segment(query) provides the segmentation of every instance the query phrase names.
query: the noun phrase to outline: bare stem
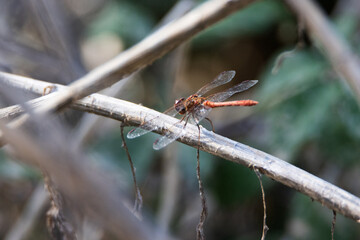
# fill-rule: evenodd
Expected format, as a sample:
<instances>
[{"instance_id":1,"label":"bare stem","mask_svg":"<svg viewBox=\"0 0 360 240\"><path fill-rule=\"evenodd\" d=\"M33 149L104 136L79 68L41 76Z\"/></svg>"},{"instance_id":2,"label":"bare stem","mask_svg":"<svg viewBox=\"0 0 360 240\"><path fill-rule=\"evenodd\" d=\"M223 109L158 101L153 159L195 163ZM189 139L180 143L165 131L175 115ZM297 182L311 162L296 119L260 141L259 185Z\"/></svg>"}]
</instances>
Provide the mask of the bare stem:
<instances>
[{"instance_id":1,"label":"bare stem","mask_svg":"<svg viewBox=\"0 0 360 240\"><path fill-rule=\"evenodd\" d=\"M331 239L334 240L335 225L336 223L336 211L333 211L333 217L331 231Z\"/></svg>"},{"instance_id":2,"label":"bare stem","mask_svg":"<svg viewBox=\"0 0 360 240\"><path fill-rule=\"evenodd\" d=\"M143 203L141 193L137 183L136 176L136 171L127 146L124 135L124 126L122 123L120 127L122 141L123 141L122 147L123 147L126 153L127 157L128 158L132 174L134 184L135 196L135 202L133 210L135 214L141 216L141 211Z\"/></svg>"},{"instance_id":3,"label":"bare stem","mask_svg":"<svg viewBox=\"0 0 360 240\"><path fill-rule=\"evenodd\" d=\"M200 127L201 126L197 125L198 129L198 137L197 156L197 165L196 169L198 182L199 187L199 191L201 202L202 209L201 211L200 218L199 222L197 226L197 240L205 240L205 236L203 228L207 215L207 211L206 198L203 186L201 179L200 172L200 143L201 145L200 136Z\"/></svg>"},{"instance_id":4,"label":"bare stem","mask_svg":"<svg viewBox=\"0 0 360 240\"><path fill-rule=\"evenodd\" d=\"M262 176L258 169L254 169L255 173L259 180L260 185L262 194L263 212L263 224L262 235L261 240L265 240L265 238L266 234L269 229L266 223L266 216L267 218L266 211L266 207L265 194L262 181Z\"/></svg>"}]
</instances>

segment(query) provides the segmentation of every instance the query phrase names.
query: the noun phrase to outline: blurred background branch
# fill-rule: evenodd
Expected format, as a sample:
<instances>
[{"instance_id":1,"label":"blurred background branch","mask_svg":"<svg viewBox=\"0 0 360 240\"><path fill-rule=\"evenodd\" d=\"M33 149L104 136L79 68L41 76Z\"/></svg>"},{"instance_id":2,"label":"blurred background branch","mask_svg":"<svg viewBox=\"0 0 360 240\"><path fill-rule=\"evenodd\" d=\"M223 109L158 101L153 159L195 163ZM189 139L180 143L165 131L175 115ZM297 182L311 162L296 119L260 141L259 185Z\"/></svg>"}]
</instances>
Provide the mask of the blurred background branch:
<instances>
[{"instance_id":1,"label":"blurred background branch","mask_svg":"<svg viewBox=\"0 0 360 240\"><path fill-rule=\"evenodd\" d=\"M324 14L312 0L296 1L298 0L284 0L294 11L298 15L298 19L300 22L304 22L306 28L313 41L319 46L332 64L333 68L337 71L340 76L344 78L356 97L360 106L360 64L359 57L353 53L352 49L348 45L341 35L339 35L332 25L326 18Z\"/></svg>"},{"instance_id":2,"label":"blurred background branch","mask_svg":"<svg viewBox=\"0 0 360 240\"><path fill-rule=\"evenodd\" d=\"M23 214L16 222L13 226L8 232L4 240L17 240L26 239L26 236L29 236L33 227L37 220L41 212L45 207L48 202L48 197L46 192L42 183L37 186L27 204L24 209Z\"/></svg>"}]
</instances>

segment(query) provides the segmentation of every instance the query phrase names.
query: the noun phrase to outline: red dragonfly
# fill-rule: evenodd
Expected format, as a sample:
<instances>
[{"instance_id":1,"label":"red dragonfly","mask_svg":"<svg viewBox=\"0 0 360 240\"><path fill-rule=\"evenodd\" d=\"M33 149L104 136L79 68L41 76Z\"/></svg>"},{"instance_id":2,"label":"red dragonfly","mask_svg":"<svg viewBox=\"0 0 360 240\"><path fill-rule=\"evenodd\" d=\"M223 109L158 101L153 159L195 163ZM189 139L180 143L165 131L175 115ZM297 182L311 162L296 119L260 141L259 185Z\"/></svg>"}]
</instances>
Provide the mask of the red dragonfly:
<instances>
[{"instance_id":1,"label":"red dragonfly","mask_svg":"<svg viewBox=\"0 0 360 240\"><path fill-rule=\"evenodd\" d=\"M176 127L180 127L184 130L187 123L189 122L194 124L198 124L202 120L209 114L212 108L232 106L252 106L258 104L258 102L253 100L224 101L236 93L244 91L255 85L259 81L255 80L246 80L224 91L205 97L201 97L207 92L219 86L227 83L231 81L235 75L235 71L224 71L217 76L214 80L201 88L194 94L185 99L186 98L181 98L175 101L175 104L163 113L173 117L178 114L184 115L179 122L175 124ZM143 135L158 128L153 122L157 117L145 122L138 127L130 131L127 136L129 138L135 138ZM154 150L158 150L166 146L180 137L185 133L182 131L177 134L168 133L156 140L153 145Z\"/></svg>"}]
</instances>

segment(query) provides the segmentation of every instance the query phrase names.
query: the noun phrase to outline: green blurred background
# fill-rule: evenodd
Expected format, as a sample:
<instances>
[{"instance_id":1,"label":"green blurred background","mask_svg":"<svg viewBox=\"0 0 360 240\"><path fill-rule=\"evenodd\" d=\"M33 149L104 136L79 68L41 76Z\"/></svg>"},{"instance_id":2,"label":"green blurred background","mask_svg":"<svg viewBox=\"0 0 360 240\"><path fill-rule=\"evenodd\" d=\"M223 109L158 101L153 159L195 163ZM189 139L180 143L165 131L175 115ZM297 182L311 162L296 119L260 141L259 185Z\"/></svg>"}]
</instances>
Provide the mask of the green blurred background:
<instances>
[{"instance_id":1,"label":"green blurred background","mask_svg":"<svg viewBox=\"0 0 360 240\"><path fill-rule=\"evenodd\" d=\"M332 68L323 50L319 49L307 35L302 36L303 46L280 60L282 64L275 64L281 53L294 49L299 39L296 19L283 2L275 0L264 0L236 13L197 36L142 71L126 84L125 89L118 97L162 111L167 110L179 96L188 96L224 70L236 70L234 84L247 79L258 79L259 83L250 90L236 96L231 99L251 99L261 102L256 106L249 108L238 108L214 109L210 115L215 127L215 132L278 157L346 190L360 197L360 112L351 90ZM152 133L127 142L137 171L138 181L143 195L145 216L163 226L180 239L193 239L200 212L200 204L196 174L196 150L176 142L161 151L152 150L152 144L158 136ZM256 175L247 168L201 152L202 177L209 206L209 216L205 225L206 239L261 239L263 211L260 186ZM113 0L102 2L85 14L81 12L83 5L71 8L71 2L66 2L68 10L80 24L79 40L82 58L88 70L98 65L138 42L152 32L177 1L145 0ZM331 239L332 211L306 196L267 178L263 177L266 196L268 233L266 239ZM34 186L41 178L39 172L2 157L0 164L0 188L3 196L0 201L0 236L2 236L21 211ZM98 127L92 137L85 145L86 152L97 159L97 163L114 176L121 175L120 181L133 197L133 186L129 164L121 144L119 125L113 121L107 125ZM350 45L354 52L359 53L360 25L358 11L354 11L345 0L323 0L318 2L326 14ZM338 215L335 231L335 239L360 239L360 226L353 221ZM31 239L48 239L42 229L44 220L40 218L37 229ZM166 201L172 203L170 210L164 207ZM165 200L168 193L174 200ZM199 1L188 2L197 6ZM173 191L166 190L166 183ZM3 224L6 218L12 220ZM206 121L203 126L210 128Z\"/></svg>"}]
</instances>

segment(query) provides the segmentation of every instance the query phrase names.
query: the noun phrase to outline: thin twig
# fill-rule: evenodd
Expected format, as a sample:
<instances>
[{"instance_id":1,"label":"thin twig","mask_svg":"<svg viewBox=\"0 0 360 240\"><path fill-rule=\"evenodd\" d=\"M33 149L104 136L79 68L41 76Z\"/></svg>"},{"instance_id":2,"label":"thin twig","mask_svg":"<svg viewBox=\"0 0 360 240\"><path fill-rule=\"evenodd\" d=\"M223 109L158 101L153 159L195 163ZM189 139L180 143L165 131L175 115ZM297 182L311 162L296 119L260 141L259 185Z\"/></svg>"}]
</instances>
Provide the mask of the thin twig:
<instances>
[{"instance_id":1,"label":"thin twig","mask_svg":"<svg viewBox=\"0 0 360 240\"><path fill-rule=\"evenodd\" d=\"M266 211L266 207L265 194L262 181L262 175L259 171L258 169L254 169L254 171L256 175L259 180L262 194L263 212L263 224L262 235L261 240L265 240L265 237L269 229L266 223L266 216L267 218Z\"/></svg>"},{"instance_id":2,"label":"thin twig","mask_svg":"<svg viewBox=\"0 0 360 240\"><path fill-rule=\"evenodd\" d=\"M198 137L197 156L197 165L196 170L199 188L199 191L201 202L202 211L201 209L200 219L199 222L197 226L197 240L205 240L204 228L203 224L204 225L207 215L207 207L205 194L201 178L200 173L200 143L201 145L200 136L200 127L201 126L197 125L198 129Z\"/></svg>"},{"instance_id":3,"label":"thin twig","mask_svg":"<svg viewBox=\"0 0 360 240\"><path fill-rule=\"evenodd\" d=\"M304 35L304 22L300 16L298 20L297 32L298 36L296 37L298 38L297 43L293 49L286 51L282 52L276 59L273 67L271 71L272 74L277 74L277 73L284 61L288 58L293 57L296 52L303 48L305 44Z\"/></svg>"},{"instance_id":4,"label":"thin twig","mask_svg":"<svg viewBox=\"0 0 360 240\"><path fill-rule=\"evenodd\" d=\"M277 74L277 73L285 60L289 58L294 56L296 52L297 52L303 47L303 43L302 42L298 42L294 48L290 50L282 52L282 53L278 55L276 59L273 67L271 71L272 74Z\"/></svg>"},{"instance_id":5,"label":"thin twig","mask_svg":"<svg viewBox=\"0 0 360 240\"><path fill-rule=\"evenodd\" d=\"M271 155L208 131L205 129L201 129L201 143L200 150L210 153L236 163L251 167L255 167L260 170L263 174L285 185L295 189L302 193L319 202L323 205L339 213L360 223L360 199L338 187L331 184L307 172ZM75 102L70 106L76 109L93 113L117 120L121 121L125 121L129 124L138 125L149 119L157 119L150 124L156 125L156 132L162 134L170 131L176 134L182 130L173 126L178 120L148 108L122 100L104 96L99 94L93 94L85 98ZM41 96L43 90L49 83L39 81L10 74L0 73L0 81L6 78L8 84L35 92ZM188 124L184 135L178 141L191 146L198 147L198 129L193 124ZM56 85L58 89L65 86Z\"/></svg>"},{"instance_id":6,"label":"thin twig","mask_svg":"<svg viewBox=\"0 0 360 240\"><path fill-rule=\"evenodd\" d=\"M333 217L331 231L331 239L334 240L335 225L336 223L336 211L333 210Z\"/></svg>"},{"instance_id":7,"label":"thin twig","mask_svg":"<svg viewBox=\"0 0 360 240\"><path fill-rule=\"evenodd\" d=\"M84 115L79 123L77 128L75 132L73 132L74 144L76 148L83 145L92 138L94 134L101 131L101 127L98 127L104 125L108 126L107 122L104 122L102 117L97 115L87 114L85 115ZM114 97L121 93L123 90L125 85L133 80L135 74L134 74L129 77L114 85L111 88L105 89L101 92L101 94L112 97Z\"/></svg>"},{"instance_id":8,"label":"thin twig","mask_svg":"<svg viewBox=\"0 0 360 240\"><path fill-rule=\"evenodd\" d=\"M141 211L143 203L141 193L137 183L136 176L136 171L127 146L124 135L124 125L125 124L121 123L120 127L122 142L122 146L124 149L128 158L132 174L134 184L135 196L135 201L133 210L136 215L141 216Z\"/></svg>"}]
</instances>

